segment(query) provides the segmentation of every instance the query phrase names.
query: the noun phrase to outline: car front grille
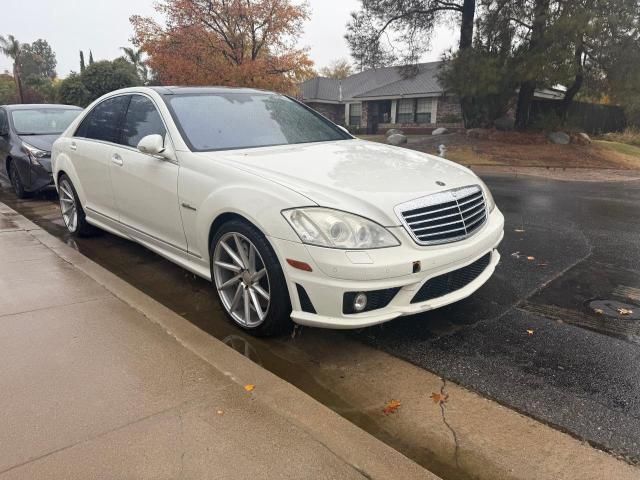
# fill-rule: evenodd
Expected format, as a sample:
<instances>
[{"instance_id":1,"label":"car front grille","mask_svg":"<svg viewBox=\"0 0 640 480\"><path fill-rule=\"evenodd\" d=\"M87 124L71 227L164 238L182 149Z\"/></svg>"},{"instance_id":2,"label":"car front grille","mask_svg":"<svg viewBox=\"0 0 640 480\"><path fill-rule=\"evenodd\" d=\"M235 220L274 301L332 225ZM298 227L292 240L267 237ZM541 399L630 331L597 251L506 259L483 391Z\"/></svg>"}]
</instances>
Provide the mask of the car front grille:
<instances>
[{"instance_id":1,"label":"car front grille","mask_svg":"<svg viewBox=\"0 0 640 480\"><path fill-rule=\"evenodd\" d=\"M421 245L429 245L453 242L464 239L479 230L487 219L485 199L481 187L477 185L473 185L456 189L440 192L399 205L395 209L397 214L415 241Z\"/></svg>"},{"instance_id":2,"label":"car front grille","mask_svg":"<svg viewBox=\"0 0 640 480\"><path fill-rule=\"evenodd\" d=\"M448 273L429 279L420 289L411 301L411 303L417 303L441 297L460 289L466 286L478 277L487 268L490 263L492 253L490 252L485 255L471 264Z\"/></svg>"}]
</instances>

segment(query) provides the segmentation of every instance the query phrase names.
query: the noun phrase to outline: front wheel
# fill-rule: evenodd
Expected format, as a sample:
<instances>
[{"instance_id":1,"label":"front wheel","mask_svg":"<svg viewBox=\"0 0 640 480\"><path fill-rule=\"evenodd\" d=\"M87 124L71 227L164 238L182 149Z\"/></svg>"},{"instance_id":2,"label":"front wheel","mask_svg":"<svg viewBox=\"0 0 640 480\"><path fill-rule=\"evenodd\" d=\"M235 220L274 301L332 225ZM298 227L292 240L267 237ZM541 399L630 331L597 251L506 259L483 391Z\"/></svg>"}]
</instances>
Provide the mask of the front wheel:
<instances>
[{"instance_id":1,"label":"front wheel","mask_svg":"<svg viewBox=\"0 0 640 480\"><path fill-rule=\"evenodd\" d=\"M16 196L20 199L24 199L28 197L28 193L25 189L21 179L18 171L12 161L8 165L8 176L11 184L14 190Z\"/></svg>"},{"instance_id":2,"label":"front wheel","mask_svg":"<svg viewBox=\"0 0 640 480\"><path fill-rule=\"evenodd\" d=\"M86 221L85 213L78 198L77 193L70 179L66 174L62 174L59 179L58 184L58 192L62 216L66 227L72 235L81 237L88 236L94 232L94 228Z\"/></svg>"},{"instance_id":3,"label":"front wheel","mask_svg":"<svg viewBox=\"0 0 640 480\"><path fill-rule=\"evenodd\" d=\"M213 281L221 303L230 319L238 326L256 336L269 336L281 333L291 325L291 304L282 268L273 249L264 235L252 225L242 220L233 220L223 225L214 235L211 245L211 268Z\"/></svg>"}]
</instances>

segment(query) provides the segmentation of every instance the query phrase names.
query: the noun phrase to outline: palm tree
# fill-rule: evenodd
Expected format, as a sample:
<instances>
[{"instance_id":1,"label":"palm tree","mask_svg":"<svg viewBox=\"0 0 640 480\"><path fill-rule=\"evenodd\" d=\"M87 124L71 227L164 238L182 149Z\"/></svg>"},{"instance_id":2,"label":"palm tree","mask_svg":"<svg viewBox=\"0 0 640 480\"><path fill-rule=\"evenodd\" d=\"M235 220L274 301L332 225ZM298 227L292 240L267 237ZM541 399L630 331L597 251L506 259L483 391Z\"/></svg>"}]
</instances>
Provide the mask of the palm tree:
<instances>
[{"instance_id":1,"label":"palm tree","mask_svg":"<svg viewBox=\"0 0 640 480\"><path fill-rule=\"evenodd\" d=\"M121 50L125 53L124 58L135 66L139 77L145 86L148 82L148 68L145 61L143 59L143 51L140 49L136 49L128 47L122 47Z\"/></svg>"},{"instance_id":2,"label":"palm tree","mask_svg":"<svg viewBox=\"0 0 640 480\"><path fill-rule=\"evenodd\" d=\"M0 52L13 60L13 74L17 89L19 103L23 103L23 91L22 86L20 66L22 47L20 43L13 35L8 35L6 38L0 34Z\"/></svg>"}]
</instances>

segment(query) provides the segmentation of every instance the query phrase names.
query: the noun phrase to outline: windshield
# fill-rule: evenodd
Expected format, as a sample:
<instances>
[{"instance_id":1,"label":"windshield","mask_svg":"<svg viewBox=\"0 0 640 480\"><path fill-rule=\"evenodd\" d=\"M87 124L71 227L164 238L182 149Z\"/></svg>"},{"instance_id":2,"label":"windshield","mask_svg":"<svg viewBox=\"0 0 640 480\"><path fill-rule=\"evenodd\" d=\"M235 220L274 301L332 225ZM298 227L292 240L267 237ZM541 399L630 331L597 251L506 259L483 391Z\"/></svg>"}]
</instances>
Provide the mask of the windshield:
<instances>
[{"instance_id":1,"label":"windshield","mask_svg":"<svg viewBox=\"0 0 640 480\"><path fill-rule=\"evenodd\" d=\"M353 138L324 118L292 100L281 95L257 93L222 93L166 96L167 102L184 137L193 151L207 151L341 140Z\"/></svg>"},{"instance_id":2,"label":"windshield","mask_svg":"<svg viewBox=\"0 0 640 480\"><path fill-rule=\"evenodd\" d=\"M40 108L36 109L15 110L11 113L14 127L18 135L36 135L59 134L63 133L73 120L81 113L81 109L67 109Z\"/></svg>"}]
</instances>

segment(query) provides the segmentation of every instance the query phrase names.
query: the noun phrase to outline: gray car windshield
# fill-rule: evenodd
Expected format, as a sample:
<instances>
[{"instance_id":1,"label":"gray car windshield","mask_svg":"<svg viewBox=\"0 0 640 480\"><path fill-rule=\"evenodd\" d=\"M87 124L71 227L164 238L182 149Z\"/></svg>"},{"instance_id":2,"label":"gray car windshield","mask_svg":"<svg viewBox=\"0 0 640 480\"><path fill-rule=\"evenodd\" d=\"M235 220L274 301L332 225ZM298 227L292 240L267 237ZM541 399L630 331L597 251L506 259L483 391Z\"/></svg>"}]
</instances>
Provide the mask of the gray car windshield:
<instances>
[{"instance_id":1,"label":"gray car windshield","mask_svg":"<svg viewBox=\"0 0 640 480\"><path fill-rule=\"evenodd\" d=\"M193 151L209 151L316 142L343 140L353 137L319 115L294 101L281 95L256 93L222 93L220 94L186 94L165 97L181 132Z\"/></svg>"},{"instance_id":2,"label":"gray car windshield","mask_svg":"<svg viewBox=\"0 0 640 480\"><path fill-rule=\"evenodd\" d=\"M67 109L40 108L36 109L32 109L16 110L11 113L13 123L16 133L20 135L36 135L59 134L63 133L73 120L81 113L81 109Z\"/></svg>"}]
</instances>

